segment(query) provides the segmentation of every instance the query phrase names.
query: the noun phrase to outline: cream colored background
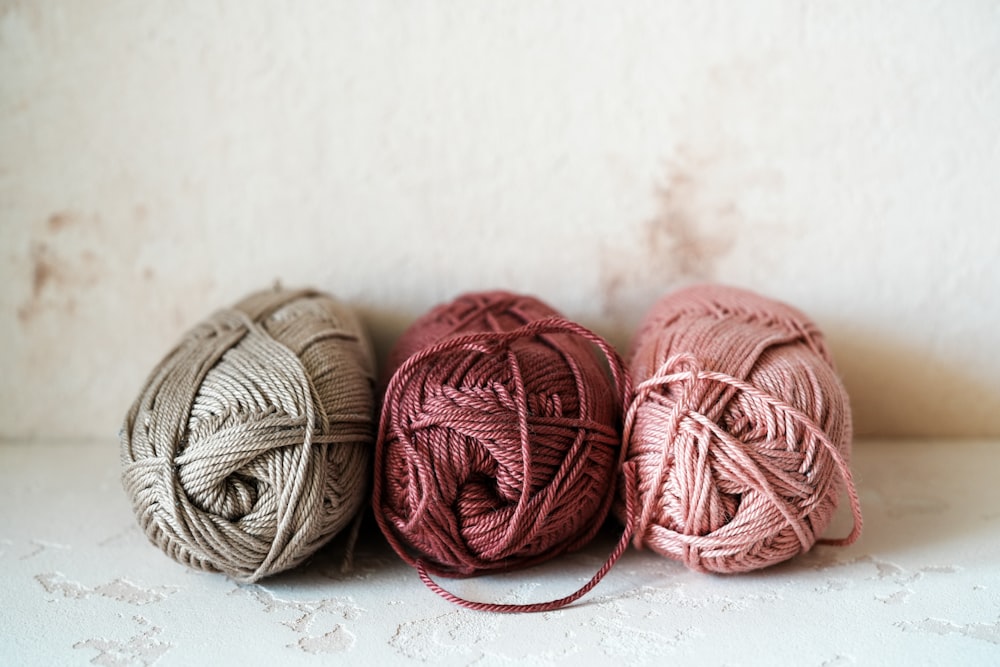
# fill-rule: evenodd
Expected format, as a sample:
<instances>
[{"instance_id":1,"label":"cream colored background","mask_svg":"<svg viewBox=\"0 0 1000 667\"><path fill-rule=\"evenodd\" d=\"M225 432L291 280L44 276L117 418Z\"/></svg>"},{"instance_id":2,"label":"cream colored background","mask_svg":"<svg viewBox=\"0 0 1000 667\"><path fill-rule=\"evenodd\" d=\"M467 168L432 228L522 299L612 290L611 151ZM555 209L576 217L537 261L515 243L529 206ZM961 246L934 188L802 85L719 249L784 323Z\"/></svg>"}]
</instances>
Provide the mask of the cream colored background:
<instances>
[{"instance_id":1,"label":"cream colored background","mask_svg":"<svg viewBox=\"0 0 1000 667\"><path fill-rule=\"evenodd\" d=\"M1000 303L1000 5L995 2L446 2L88 1L0 2L0 436L5 438L111 436L147 372L186 328L211 311L272 282L321 287L361 307L383 351L414 316L462 291L497 286L534 293L623 346L642 312L660 293L695 280L716 280L743 285L794 303L812 315L827 332L852 396L859 433L882 435L1000 435Z\"/></svg>"}]
</instances>

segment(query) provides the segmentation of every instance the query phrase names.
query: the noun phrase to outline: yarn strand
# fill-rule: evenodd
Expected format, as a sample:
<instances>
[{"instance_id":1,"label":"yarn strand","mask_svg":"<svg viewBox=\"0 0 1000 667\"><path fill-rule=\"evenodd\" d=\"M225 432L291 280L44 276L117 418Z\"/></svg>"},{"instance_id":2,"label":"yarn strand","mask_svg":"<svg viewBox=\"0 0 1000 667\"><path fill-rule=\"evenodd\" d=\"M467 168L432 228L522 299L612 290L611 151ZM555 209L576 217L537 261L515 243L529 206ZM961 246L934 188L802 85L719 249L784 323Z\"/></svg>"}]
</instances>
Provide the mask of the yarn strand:
<instances>
[{"instance_id":1,"label":"yarn strand","mask_svg":"<svg viewBox=\"0 0 1000 667\"><path fill-rule=\"evenodd\" d=\"M440 586L427 571L423 561L418 559L416 565L419 577L429 589L447 601L469 610L496 613L533 613L553 611L573 603L583 597L600 583L628 548L632 538L632 523L630 519L615 547L602 566L585 584L569 595L549 601L533 603L513 604L472 601L452 593ZM634 516L634 493L626 493L628 508L626 514L629 518ZM628 473L633 470L632 464L624 464L625 475L630 484L634 484L634 473Z\"/></svg>"}]
</instances>

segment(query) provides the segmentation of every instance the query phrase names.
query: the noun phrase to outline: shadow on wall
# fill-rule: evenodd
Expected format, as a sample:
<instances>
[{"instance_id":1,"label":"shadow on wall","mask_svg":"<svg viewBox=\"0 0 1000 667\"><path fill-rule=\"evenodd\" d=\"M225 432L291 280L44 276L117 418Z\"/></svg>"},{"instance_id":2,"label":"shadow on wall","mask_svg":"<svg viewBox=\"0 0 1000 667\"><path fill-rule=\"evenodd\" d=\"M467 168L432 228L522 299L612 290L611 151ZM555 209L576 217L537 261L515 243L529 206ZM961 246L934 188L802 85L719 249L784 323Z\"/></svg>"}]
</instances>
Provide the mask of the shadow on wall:
<instances>
[{"instance_id":1,"label":"shadow on wall","mask_svg":"<svg viewBox=\"0 0 1000 667\"><path fill-rule=\"evenodd\" d=\"M1000 386L988 384L940 358L933 357L925 350L909 346L903 341L860 330L855 327L833 323L824 326L839 372L847 387L851 399L856 435L863 436L890 434L895 437L980 437L998 434L998 416L1000 412Z\"/></svg>"},{"instance_id":2,"label":"shadow on wall","mask_svg":"<svg viewBox=\"0 0 1000 667\"><path fill-rule=\"evenodd\" d=\"M384 382L388 379L384 377L388 356L393 346L403 333L422 313L380 308L367 303L351 302L350 306L355 310L369 334L376 354L378 382Z\"/></svg>"}]
</instances>

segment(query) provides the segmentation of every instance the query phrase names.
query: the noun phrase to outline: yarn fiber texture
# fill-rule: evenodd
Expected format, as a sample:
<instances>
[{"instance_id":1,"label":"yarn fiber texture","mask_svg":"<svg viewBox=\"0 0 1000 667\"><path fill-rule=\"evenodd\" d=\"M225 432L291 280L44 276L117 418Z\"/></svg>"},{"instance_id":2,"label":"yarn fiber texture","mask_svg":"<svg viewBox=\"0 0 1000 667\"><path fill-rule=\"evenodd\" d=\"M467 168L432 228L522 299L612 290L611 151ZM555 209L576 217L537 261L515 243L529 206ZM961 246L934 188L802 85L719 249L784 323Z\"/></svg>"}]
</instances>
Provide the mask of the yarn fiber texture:
<instances>
[{"instance_id":1,"label":"yarn fiber texture","mask_svg":"<svg viewBox=\"0 0 1000 667\"><path fill-rule=\"evenodd\" d=\"M196 569L221 572L246 583L295 566L352 522L367 499L375 416L373 351L361 324L345 305L315 290L256 292L229 309L221 310L193 328L153 371L128 413L121 433L122 481L140 526L151 542L175 560Z\"/></svg>"},{"instance_id":2,"label":"yarn fiber texture","mask_svg":"<svg viewBox=\"0 0 1000 667\"><path fill-rule=\"evenodd\" d=\"M682 562L694 570L722 573L742 572L773 565L810 549L829 525L844 490L850 500L855 527L846 538L819 541L842 545L851 544L861 532L861 512L849 465L852 431L849 400L821 332L807 316L790 306L745 290L717 285L699 285L666 296L649 311L633 342L628 362L637 391L626 418L627 464L636 478L621 491L634 496L633 543Z\"/></svg>"},{"instance_id":3,"label":"yarn fiber texture","mask_svg":"<svg viewBox=\"0 0 1000 667\"><path fill-rule=\"evenodd\" d=\"M613 503L617 471L624 451L621 445L621 406L629 390L624 364L605 341L535 298L503 292L466 294L425 314L404 333L390 355L388 382L381 415L376 451L373 505L378 523L396 553L419 570L424 583L446 598L467 607L495 611L528 611L554 608L573 600L568 598L541 605L498 605L473 603L452 596L432 582L428 574L463 577L530 566L586 545L596 534Z\"/></svg>"}]
</instances>

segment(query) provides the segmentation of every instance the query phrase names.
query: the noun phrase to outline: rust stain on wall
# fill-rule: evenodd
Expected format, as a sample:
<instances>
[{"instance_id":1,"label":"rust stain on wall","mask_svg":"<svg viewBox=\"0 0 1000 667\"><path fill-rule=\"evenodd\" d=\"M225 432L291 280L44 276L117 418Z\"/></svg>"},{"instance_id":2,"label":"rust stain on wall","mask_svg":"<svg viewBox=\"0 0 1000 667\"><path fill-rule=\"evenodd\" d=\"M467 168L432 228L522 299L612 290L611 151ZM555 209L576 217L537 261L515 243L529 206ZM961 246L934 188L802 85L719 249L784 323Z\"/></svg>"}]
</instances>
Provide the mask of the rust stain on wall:
<instances>
[{"instance_id":1,"label":"rust stain on wall","mask_svg":"<svg viewBox=\"0 0 1000 667\"><path fill-rule=\"evenodd\" d=\"M46 225L50 232L58 233L74 225L78 220L72 213L63 211L51 214L47 220Z\"/></svg>"},{"instance_id":2,"label":"rust stain on wall","mask_svg":"<svg viewBox=\"0 0 1000 667\"><path fill-rule=\"evenodd\" d=\"M699 222L717 222L730 216L735 208L730 202L715 210L698 211L695 204L694 184L688 174L675 179L670 186L657 186L656 197L659 203L657 215L645 224L645 250L648 260L661 266L663 274L676 278L708 279L714 276L717 261L730 251L731 241L727 238L710 233L699 227Z\"/></svg>"},{"instance_id":3,"label":"rust stain on wall","mask_svg":"<svg viewBox=\"0 0 1000 667\"><path fill-rule=\"evenodd\" d=\"M34 243L31 248L30 255L32 266L32 288L31 292L33 301L38 299L48 283L52 280L55 270L48 247L45 243Z\"/></svg>"},{"instance_id":4,"label":"rust stain on wall","mask_svg":"<svg viewBox=\"0 0 1000 667\"><path fill-rule=\"evenodd\" d=\"M651 301L678 283L715 279L718 263L733 250L732 232L738 224L738 212L733 201L708 201L701 188L695 171L675 169L654 188L656 210L652 217L641 223L634 241L628 246L607 248L603 262L601 283L605 315L620 317L626 313L647 307Z\"/></svg>"},{"instance_id":5,"label":"rust stain on wall","mask_svg":"<svg viewBox=\"0 0 1000 667\"><path fill-rule=\"evenodd\" d=\"M101 223L97 216L84 216L72 211L56 211L46 218L35 240L31 242L27 255L30 278L30 289L27 297L17 309L17 319L23 325L28 325L47 309L71 316L76 313L78 291L94 286L104 276L104 268L97 253L85 245L92 242Z\"/></svg>"}]
</instances>

